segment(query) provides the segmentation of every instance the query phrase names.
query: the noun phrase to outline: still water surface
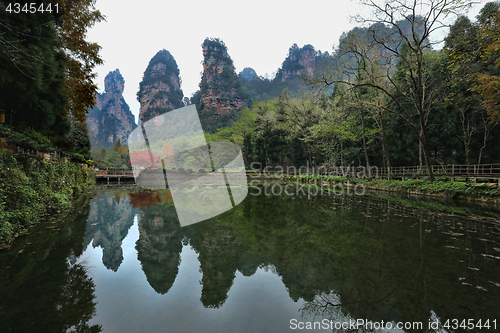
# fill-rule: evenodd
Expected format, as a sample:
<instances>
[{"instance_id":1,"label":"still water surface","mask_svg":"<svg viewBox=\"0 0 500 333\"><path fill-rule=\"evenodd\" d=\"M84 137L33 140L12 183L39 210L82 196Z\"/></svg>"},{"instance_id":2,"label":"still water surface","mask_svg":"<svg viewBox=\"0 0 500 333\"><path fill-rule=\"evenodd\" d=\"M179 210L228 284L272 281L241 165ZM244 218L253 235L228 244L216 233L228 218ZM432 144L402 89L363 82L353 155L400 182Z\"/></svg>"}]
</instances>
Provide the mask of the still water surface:
<instances>
[{"instance_id":1,"label":"still water surface","mask_svg":"<svg viewBox=\"0 0 500 333\"><path fill-rule=\"evenodd\" d=\"M84 202L72 211L42 223L8 249L0 250L0 332L283 332L298 331L292 323L327 322L334 327L358 319L380 323L422 323L424 330L403 330L407 332L427 331L452 332L451 328L441 327L437 330L427 330L429 322L470 319L500 323L500 231L498 225L498 212L455 205L376 196L296 196L250 195L237 207L211 220L180 228L169 191L131 193L125 189L98 191L89 204ZM476 328L470 331L484 332L489 330ZM359 328L350 332L372 331Z\"/></svg>"}]
</instances>

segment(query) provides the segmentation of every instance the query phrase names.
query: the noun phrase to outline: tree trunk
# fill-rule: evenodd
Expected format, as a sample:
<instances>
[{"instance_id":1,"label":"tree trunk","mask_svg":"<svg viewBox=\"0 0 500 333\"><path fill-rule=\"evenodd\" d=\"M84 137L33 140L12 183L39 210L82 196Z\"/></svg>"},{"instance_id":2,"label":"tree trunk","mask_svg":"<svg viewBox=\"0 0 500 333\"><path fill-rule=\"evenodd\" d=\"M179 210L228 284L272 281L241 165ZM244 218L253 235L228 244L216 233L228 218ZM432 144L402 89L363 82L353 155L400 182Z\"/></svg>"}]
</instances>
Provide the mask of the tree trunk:
<instances>
[{"instance_id":1,"label":"tree trunk","mask_svg":"<svg viewBox=\"0 0 500 333\"><path fill-rule=\"evenodd\" d=\"M470 162L470 144L468 140L464 139L463 143L464 143L465 150L466 164L468 165L472 164Z\"/></svg>"},{"instance_id":2,"label":"tree trunk","mask_svg":"<svg viewBox=\"0 0 500 333\"><path fill-rule=\"evenodd\" d=\"M382 141L382 145L386 161L386 165L388 172L388 179L391 179L390 171L391 169L390 157L389 153L387 135L386 131L385 116L381 121Z\"/></svg>"},{"instance_id":3,"label":"tree trunk","mask_svg":"<svg viewBox=\"0 0 500 333\"><path fill-rule=\"evenodd\" d=\"M343 145L341 140L340 142L340 152L341 164L342 168L344 166L343 157Z\"/></svg>"},{"instance_id":4,"label":"tree trunk","mask_svg":"<svg viewBox=\"0 0 500 333\"><path fill-rule=\"evenodd\" d=\"M368 156L366 140L365 128L364 113L364 109L361 110L362 130L363 148L364 152L366 165L368 176L370 178L371 178L370 169L369 157Z\"/></svg>"},{"instance_id":5,"label":"tree trunk","mask_svg":"<svg viewBox=\"0 0 500 333\"><path fill-rule=\"evenodd\" d=\"M421 170L423 166L422 153L422 142L419 138L419 171ZM420 135L423 136L423 132L421 130Z\"/></svg>"},{"instance_id":6,"label":"tree trunk","mask_svg":"<svg viewBox=\"0 0 500 333\"><path fill-rule=\"evenodd\" d=\"M423 151L426 165L430 182L434 182L435 179L432 167L428 142L428 137L427 132L425 127L422 127L422 129L421 133L423 134L420 139L420 141L422 144Z\"/></svg>"}]
</instances>

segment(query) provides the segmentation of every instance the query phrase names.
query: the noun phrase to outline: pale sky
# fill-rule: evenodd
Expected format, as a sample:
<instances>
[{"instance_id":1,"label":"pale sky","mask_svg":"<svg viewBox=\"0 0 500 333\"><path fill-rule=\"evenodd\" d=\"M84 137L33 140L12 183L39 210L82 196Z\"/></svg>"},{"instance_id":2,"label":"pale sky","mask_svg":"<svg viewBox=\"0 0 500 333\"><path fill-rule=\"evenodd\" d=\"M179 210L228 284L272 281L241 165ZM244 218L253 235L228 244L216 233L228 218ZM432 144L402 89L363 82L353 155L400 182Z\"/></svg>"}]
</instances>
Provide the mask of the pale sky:
<instances>
[{"instance_id":1,"label":"pale sky","mask_svg":"<svg viewBox=\"0 0 500 333\"><path fill-rule=\"evenodd\" d=\"M342 32L351 30L357 24L350 21L350 16L357 14L360 10L357 0L324 0L294 1L253 0L246 3L226 0L204 1L197 0L167 1L154 0L128 1L97 0L96 6L106 18L106 22L97 23L88 33L88 41L96 42L102 47L101 56L105 63L94 70L98 75L96 81L101 93L104 89L104 78L109 72L118 68L125 80L124 97L137 121L140 105L136 98L142 76L151 58L161 49L166 49L174 56L179 68L184 96L190 97L197 90L201 77L203 59L201 45L206 37L217 37L224 41L238 73L246 67L251 67L261 76L272 75L281 65L288 53L289 47L296 43L300 47L310 43L317 50L332 52L332 47L337 43ZM469 16L473 18L482 5L475 7Z\"/></svg>"}]
</instances>

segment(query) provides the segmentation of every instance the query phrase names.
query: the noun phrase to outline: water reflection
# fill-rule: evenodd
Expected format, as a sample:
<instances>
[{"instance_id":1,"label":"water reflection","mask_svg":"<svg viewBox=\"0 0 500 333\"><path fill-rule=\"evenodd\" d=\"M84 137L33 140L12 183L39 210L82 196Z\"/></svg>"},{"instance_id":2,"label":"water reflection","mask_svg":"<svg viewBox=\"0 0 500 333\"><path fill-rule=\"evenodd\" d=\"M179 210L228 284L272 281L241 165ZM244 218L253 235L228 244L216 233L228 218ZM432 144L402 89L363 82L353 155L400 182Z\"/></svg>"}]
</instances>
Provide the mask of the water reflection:
<instances>
[{"instance_id":1,"label":"water reflection","mask_svg":"<svg viewBox=\"0 0 500 333\"><path fill-rule=\"evenodd\" d=\"M180 262L180 254L182 250L182 241L184 237L182 230L179 225L175 211L174 206L166 207L160 204L149 208L142 208L140 213L139 238L136 244L136 248L138 255L138 259L150 285L157 293L164 294L168 292L172 286L178 273Z\"/></svg>"},{"instance_id":2,"label":"water reflection","mask_svg":"<svg viewBox=\"0 0 500 333\"><path fill-rule=\"evenodd\" d=\"M103 256L102 261L105 267L116 272L123 260L122 240L127 236L129 228L133 225L133 217L139 211L132 206L127 192L123 190L116 190L114 191L108 191L92 200L90 213L88 217L84 245L84 249L91 241L93 247L101 247L103 250Z\"/></svg>"},{"instance_id":3,"label":"water reflection","mask_svg":"<svg viewBox=\"0 0 500 333\"><path fill-rule=\"evenodd\" d=\"M190 244L198 255L202 280L201 303L208 308L221 308L226 301L238 270L245 276L252 276L258 268L268 268L280 276L292 301L305 300L301 313L306 317L318 317L336 320L340 318L361 318L375 322L386 321L398 322L419 321L427 324L433 312L443 321L456 318L479 319L495 318L498 313L500 258L498 225L478 222L448 213L429 211L403 205L393 200L368 197L329 197L305 199L290 197L261 196L247 198L240 206L209 221L181 228L171 202L163 200L140 210L140 236L136 246L138 257L148 281L155 292L166 294L172 286L179 271L182 244ZM158 191L153 196L166 197L165 193Z\"/></svg>"},{"instance_id":4,"label":"water reflection","mask_svg":"<svg viewBox=\"0 0 500 333\"><path fill-rule=\"evenodd\" d=\"M86 220L89 213L89 206L87 198L82 198L72 211L51 219L33 227L28 235L20 238L8 249L0 250L0 332L101 332L102 326L88 324L96 313L95 288L94 282L85 264L75 262L75 258L81 255L84 249L82 245L85 232Z\"/></svg>"},{"instance_id":5,"label":"water reflection","mask_svg":"<svg viewBox=\"0 0 500 333\"><path fill-rule=\"evenodd\" d=\"M452 206L438 209L425 203L385 197L328 196L306 198L282 196L249 196L238 206L213 219L184 227L180 226L169 191L115 191L98 192L93 200L52 221L41 223L33 233L15 243L10 250L0 250L0 331L39 332L99 332L104 324L105 332L161 331L166 326L173 332L289 332L289 319L346 321L351 318L379 322L427 322L437 317L443 322L449 319L493 320L498 317L500 289L500 231L497 224L464 217L464 207ZM498 212L487 212L489 218L498 219Z\"/></svg>"}]
</instances>

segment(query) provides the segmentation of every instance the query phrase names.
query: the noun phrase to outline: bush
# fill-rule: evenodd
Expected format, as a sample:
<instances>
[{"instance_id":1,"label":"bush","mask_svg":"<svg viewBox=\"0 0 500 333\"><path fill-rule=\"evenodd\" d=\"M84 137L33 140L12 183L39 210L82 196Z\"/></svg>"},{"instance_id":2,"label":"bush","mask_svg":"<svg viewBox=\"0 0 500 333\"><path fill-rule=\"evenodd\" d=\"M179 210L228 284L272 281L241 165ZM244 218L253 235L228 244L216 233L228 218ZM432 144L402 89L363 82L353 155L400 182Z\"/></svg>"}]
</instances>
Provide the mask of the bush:
<instances>
[{"instance_id":1,"label":"bush","mask_svg":"<svg viewBox=\"0 0 500 333\"><path fill-rule=\"evenodd\" d=\"M73 163L39 160L0 151L0 243L9 242L18 236L27 232L28 227L44 215L55 209L62 209L70 205L73 199L94 184L93 169Z\"/></svg>"},{"instance_id":2,"label":"bush","mask_svg":"<svg viewBox=\"0 0 500 333\"><path fill-rule=\"evenodd\" d=\"M24 134L28 136L39 143L40 144L50 144L50 140L47 137L40 133L32 129L28 129L24 131Z\"/></svg>"}]
</instances>

